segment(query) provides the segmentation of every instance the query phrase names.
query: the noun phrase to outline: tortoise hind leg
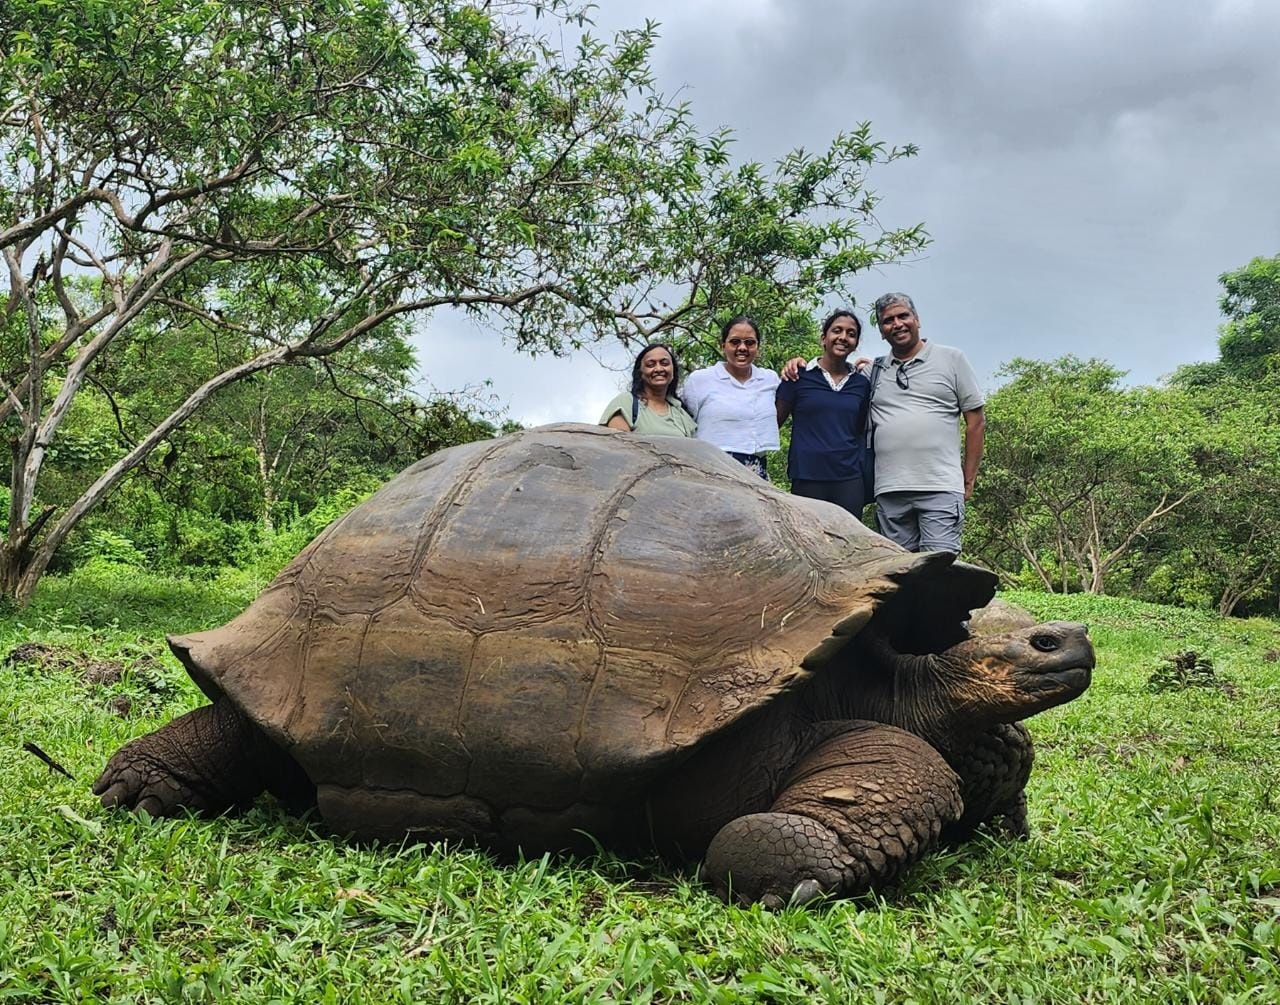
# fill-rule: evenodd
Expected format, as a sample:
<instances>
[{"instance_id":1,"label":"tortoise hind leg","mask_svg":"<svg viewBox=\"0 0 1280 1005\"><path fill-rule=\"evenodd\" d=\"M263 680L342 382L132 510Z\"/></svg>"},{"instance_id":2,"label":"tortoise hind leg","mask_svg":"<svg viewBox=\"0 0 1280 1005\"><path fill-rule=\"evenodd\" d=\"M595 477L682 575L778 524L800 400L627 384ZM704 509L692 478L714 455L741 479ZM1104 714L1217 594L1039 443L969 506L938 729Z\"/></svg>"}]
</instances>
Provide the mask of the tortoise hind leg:
<instances>
[{"instance_id":1,"label":"tortoise hind leg","mask_svg":"<svg viewBox=\"0 0 1280 1005\"><path fill-rule=\"evenodd\" d=\"M105 807L122 807L144 811L153 816L168 816L188 809L210 815L248 806L269 785L290 795L300 769L288 769L293 760L273 745L225 698L177 718L160 729L123 745L111 758L92 788Z\"/></svg>"},{"instance_id":2,"label":"tortoise hind leg","mask_svg":"<svg viewBox=\"0 0 1280 1005\"><path fill-rule=\"evenodd\" d=\"M713 839L705 856L703 875L721 897L746 904L759 901L770 908L802 903L825 894L852 895L895 878L935 843L944 825L958 819L962 810L958 779L937 751L920 738L890 726L856 720L810 749L797 763L768 812L744 815L728 822Z\"/></svg>"}]
</instances>

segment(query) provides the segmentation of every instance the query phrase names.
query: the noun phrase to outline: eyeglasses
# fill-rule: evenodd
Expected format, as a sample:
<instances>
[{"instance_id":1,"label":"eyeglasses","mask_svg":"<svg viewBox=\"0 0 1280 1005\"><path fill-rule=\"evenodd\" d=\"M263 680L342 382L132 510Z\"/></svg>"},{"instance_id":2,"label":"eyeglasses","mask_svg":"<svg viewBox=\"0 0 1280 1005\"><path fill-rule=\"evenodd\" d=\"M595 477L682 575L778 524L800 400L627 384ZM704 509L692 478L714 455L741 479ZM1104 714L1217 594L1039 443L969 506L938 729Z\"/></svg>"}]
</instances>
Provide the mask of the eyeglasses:
<instances>
[{"instance_id":1,"label":"eyeglasses","mask_svg":"<svg viewBox=\"0 0 1280 1005\"><path fill-rule=\"evenodd\" d=\"M909 363L901 363L895 366L895 380L897 384L902 390L909 390L909 378L908 369Z\"/></svg>"},{"instance_id":2,"label":"eyeglasses","mask_svg":"<svg viewBox=\"0 0 1280 1005\"><path fill-rule=\"evenodd\" d=\"M733 349L741 348L752 349L758 347L758 340L749 338L747 339L731 338L725 343Z\"/></svg>"}]
</instances>

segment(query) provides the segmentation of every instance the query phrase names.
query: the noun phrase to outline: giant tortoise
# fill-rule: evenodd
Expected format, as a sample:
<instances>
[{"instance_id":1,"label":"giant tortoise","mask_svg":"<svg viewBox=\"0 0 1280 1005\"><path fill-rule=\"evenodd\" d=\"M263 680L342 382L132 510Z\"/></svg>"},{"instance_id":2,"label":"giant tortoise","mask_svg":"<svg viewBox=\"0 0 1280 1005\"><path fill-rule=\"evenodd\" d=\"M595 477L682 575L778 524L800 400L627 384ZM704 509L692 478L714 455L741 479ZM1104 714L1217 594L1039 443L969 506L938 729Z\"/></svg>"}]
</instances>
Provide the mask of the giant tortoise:
<instances>
[{"instance_id":1,"label":"giant tortoise","mask_svg":"<svg viewBox=\"0 0 1280 1005\"><path fill-rule=\"evenodd\" d=\"M243 613L222 628L168 639L175 653L212 702L119 749L94 785L103 802L165 815L186 809L214 813L248 805L264 788L291 802L311 802L334 833L357 838L463 839L501 850L571 849L588 842L703 861L703 873L721 896L773 905L859 891L892 879L948 831L960 837L988 819L1022 832L1032 746L1018 720L1076 697L1088 686L1094 659L1083 625L1051 623L992 637L969 638L965 618L992 597L994 576L944 553L908 554L833 505L783 494L701 441L639 436L583 425L555 425L443 450L411 466L315 539Z\"/></svg>"}]
</instances>

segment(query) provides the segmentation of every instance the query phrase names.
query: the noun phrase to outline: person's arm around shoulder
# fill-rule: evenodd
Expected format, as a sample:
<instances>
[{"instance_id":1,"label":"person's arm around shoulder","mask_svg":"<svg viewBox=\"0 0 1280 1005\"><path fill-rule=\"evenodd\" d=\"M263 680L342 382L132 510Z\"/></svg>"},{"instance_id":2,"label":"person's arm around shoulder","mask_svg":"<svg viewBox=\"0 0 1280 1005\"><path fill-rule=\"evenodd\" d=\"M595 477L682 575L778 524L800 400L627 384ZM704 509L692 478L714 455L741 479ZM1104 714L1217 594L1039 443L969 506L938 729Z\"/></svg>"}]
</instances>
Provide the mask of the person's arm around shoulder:
<instances>
[{"instance_id":1,"label":"person's arm around shoulder","mask_svg":"<svg viewBox=\"0 0 1280 1005\"><path fill-rule=\"evenodd\" d=\"M865 434L869 412L871 390L870 369L859 368L855 369L850 379L861 382L862 389L855 419L855 432L860 435Z\"/></svg>"},{"instance_id":2,"label":"person's arm around shoulder","mask_svg":"<svg viewBox=\"0 0 1280 1005\"><path fill-rule=\"evenodd\" d=\"M800 372L807 366L808 361L802 357L793 357L788 359L779 372L779 376L783 382L795 382L799 377Z\"/></svg>"},{"instance_id":3,"label":"person's arm around shoulder","mask_svg":"<svg viewBox=\"0 0 1280 1005\"><path fill-rule=\"evenodd\" d=\"M797 386L794 379L788 380L781 380L775 390L775 405L777 424L781 427L793 411L797 393Z\"/></svg>"}]
</instances>

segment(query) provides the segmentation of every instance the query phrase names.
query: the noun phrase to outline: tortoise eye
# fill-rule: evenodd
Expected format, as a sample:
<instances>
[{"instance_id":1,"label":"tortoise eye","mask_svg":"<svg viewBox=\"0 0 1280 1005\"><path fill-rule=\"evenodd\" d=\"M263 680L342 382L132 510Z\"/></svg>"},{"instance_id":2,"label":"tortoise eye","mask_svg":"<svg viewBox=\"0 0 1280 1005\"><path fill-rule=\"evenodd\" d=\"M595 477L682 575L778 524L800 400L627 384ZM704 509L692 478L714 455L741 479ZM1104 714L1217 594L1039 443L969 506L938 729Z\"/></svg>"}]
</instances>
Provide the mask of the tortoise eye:
<instances>
[{"instance_id":1,"label":"tortoise eye","mask_svg":"<svg viewBox=\"0 0 1280 1005\"><path fill-rule=\"evenodd\" d=\"M1047 653L1055 651L1060 648L1060 641L1054 636L1043 634L1039 634L1032 637L1030 641L1032 646L1038 651Z\"/></svg>"}]
</instances>

